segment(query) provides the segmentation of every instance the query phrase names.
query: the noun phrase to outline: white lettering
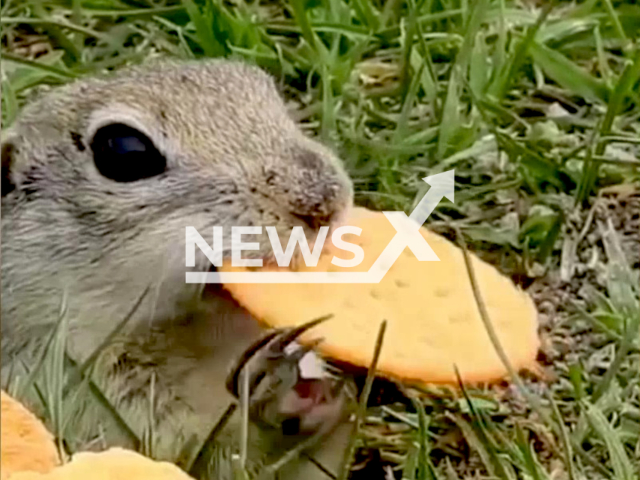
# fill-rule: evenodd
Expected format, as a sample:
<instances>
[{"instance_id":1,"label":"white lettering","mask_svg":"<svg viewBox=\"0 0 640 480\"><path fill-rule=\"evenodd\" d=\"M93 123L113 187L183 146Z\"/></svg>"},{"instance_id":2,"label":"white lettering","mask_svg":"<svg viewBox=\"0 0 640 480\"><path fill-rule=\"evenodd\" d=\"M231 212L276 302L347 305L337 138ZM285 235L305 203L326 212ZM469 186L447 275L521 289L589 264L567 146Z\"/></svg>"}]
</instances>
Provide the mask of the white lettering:
<instances>
[{"instance_id":1,"label":"white lettering","mask_svg":"<svg viewBox=\"0 0 640 480\"><path fill-rule=\"evenodd\" d=\"M195 248L197 245L200 250L209 260L215 267L221 267L222 263L223 241L222 237L223 231L222 227L217 226L213 227L213 247L208 244L198 232L195 227L187 226L185 232L186 267L195 267Z\"/></svg>"},{"instance_id":2,"label":"white lettering","mask_svg":"<svg viewBox=\"0 0 640 480\"><path fill-rule=\"evenodd\" d=\"M303 229L300 225L293 228L286 250L287 251L283 251L277 231L276 227L266 227L275 257L277 262L280 267L289 267L296 245L299 244L306 265L311 267L317 266L322 249L328 233L329 227L321 227L313 247L313 252L311 252Z\"/></svg>"},{"instance_id":3,"label":"white lettering","mask_svg":"<svg viewBox=\"0 0 640 480\"><path fill-rule=\"evenodd\" d=\"M345 260L334 256L331 263L337 266L345 268L355 267L363 261L365 255L363 249L359 245L350 243L343 240L341 237L346 234L354 234L359 236L363 230L359 227L347 226L342 226L335 230L332 235L332 243L338 248L353 253L355 257L350 260Z\"/></svg>"},{"instance_id":4,"label":"white lettering","mask_svg":"<svg viewBox=\"0 0 640 480\"><path fill-rule=\"evenodd\" d=\"M232 266L237 267L261 267L263 264L263 260L258 258L256 259L242 259L242 251L247 250L259 250L259 242L242 242L242 235L254 235L262 233L262 227L256 226L249 227L245 226L240 227L234 226L232 229L232 243L231 247L232 251Z\"/></svg>"}]
</instances>

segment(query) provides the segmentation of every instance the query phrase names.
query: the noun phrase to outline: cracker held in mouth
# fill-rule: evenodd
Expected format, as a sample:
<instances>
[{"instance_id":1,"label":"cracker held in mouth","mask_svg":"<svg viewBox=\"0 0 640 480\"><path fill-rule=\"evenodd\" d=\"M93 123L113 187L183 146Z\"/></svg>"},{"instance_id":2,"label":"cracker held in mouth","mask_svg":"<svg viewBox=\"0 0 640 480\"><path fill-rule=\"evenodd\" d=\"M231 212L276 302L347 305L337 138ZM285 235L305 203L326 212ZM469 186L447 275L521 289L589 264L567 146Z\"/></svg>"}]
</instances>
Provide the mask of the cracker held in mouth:
<instances>
[{"instance_id":1,"label":"cracker held in mouth","mask_svg":"<svg viewBox=\"0 0 640 480\"><path fill-rule=\"evenodd\" d=\"M457 384L456 366L464 383L489 382L506 378L507 370L497 354L480 315L473 293L462 250L443 237L421 227L420 232L441 261L419 261L409 248L405 248L380 283L229 284L225 286L235 299L261 321L272 327L295 326L311 319L331 314L332 318L300 337L303 343L322 337L324 341L317 347L318 352L330 358L363 367L370 365L380 324L385 319L388 323L378 367L378 374L394 379L420 383ZM491 265L470 254L475 275L492 324L500 343L514 368L536 370L536 357L539 346L537 312L531 298ZM333 256L349 261L354 254L338 249L328 237L317 267L299 266L298 272L328 272L367 271L389 243L397 231L382 213L355 207L345 224L362 228L361 235L346 234L342 240L362 246L366 256L358 267L342 268L331 263ZM266 266L258 271L287 271L286 267ZM221 271L248 271L247 269L226 265Z\"/></svg>"}]
</instances>

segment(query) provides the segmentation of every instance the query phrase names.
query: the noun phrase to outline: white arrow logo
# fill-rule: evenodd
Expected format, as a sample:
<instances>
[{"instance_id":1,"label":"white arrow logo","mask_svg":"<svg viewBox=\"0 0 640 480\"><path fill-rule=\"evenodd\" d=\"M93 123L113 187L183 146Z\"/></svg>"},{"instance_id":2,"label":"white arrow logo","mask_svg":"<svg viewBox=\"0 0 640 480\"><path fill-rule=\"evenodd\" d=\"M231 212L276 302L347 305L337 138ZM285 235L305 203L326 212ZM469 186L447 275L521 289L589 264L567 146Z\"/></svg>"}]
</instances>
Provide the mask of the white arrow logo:
<instances>
[{"instance_id":1,"label":"white arrow logo","mask_svg":"<svg viewBox=\"0 0 640 480\"><path fill-rule=\"evenodd\" d=\"M431 187L409 216L400 211L382 212L396 229L396 233L385 249L367 272L204 272L186 272L186 283L348 283L379 283L383 278L401 254L404 249L408 247L414 254L419 261L439 261L438 257L420 233L420 228L444 196L453 203L454 199L454 169L422 179Z\"/></svg>"}]
</instances>

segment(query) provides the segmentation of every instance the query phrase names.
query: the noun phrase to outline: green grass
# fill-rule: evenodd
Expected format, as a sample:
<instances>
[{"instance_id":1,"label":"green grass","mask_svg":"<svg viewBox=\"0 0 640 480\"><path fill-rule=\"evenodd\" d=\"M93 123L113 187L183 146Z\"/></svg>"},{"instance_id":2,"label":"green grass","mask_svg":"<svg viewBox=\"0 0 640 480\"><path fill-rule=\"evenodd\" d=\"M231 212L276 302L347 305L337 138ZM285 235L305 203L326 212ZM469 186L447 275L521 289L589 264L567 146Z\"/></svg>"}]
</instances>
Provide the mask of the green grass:
<instances>
[{"instance_id":1,"label":"green grass","mask_svg":"<svg viewBox=\"0 0 640 480\"><path fill-rule=\"evenodd\" d=\"M525 285L542 285L561 275L570 281L541 291L540 306L560 291L567 292L542 330L546 340L561 353L546 353L547 382L512 372L510 384L454 391L433 388L418 395L410 391L411 403L371 407L360 423L357 461L369 458L367 473L385 468L406 479L638 479L640 450L639 267L632 250L640 248L612 226L623 212L604 213L609 201L637 211L640 176L640 6L630 1L588 0L582 2L487 0L305 0L246 2L203 1L5 0L2 4L2 126L9 126L26 100L37 90L160 55L187 58L226 56L240 58L269 70L279 81L301 124L339 152L355 183L357 202L375 209L410 210L425 191L424 176L456 168L456 204L443 203L430 218L431 228L451 237L464 238L473 250ZM50 357L26 384L37 389L51 427L70 449L74 442L68 423L77 413L62 389L65 373L63 338L53 338ZM153 429L137 440L143 449L151 449ZM595 267L580 255L599 251ZM597 281L595 271L610 273L610 280ZM92 384L82 381L85 395Z\"/></svg>"}]
</instances>

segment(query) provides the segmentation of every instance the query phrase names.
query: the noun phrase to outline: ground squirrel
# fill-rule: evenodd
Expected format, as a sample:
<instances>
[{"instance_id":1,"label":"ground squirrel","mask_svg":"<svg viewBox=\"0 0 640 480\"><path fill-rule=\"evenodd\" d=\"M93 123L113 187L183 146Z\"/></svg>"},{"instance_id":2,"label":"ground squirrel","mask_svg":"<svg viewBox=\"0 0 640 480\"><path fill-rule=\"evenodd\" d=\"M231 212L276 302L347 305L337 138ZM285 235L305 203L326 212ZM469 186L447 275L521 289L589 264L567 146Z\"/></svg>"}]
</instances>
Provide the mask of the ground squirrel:
<instances>
[{"instance_id":1,"label":"ground squirrel","mask_svg":"<svg viewBox=\"0 0 640 480\"><path fill-rule=\"evenodd\" d=\"M305 136L290 118L271 78L257 68L229 61L213 60L194 62L157 62L98 78L82 80L56 89L26 107L2 139L2 353L4 361L27 354L42 344L58 317L61 303L65 297L71 353L78 360L86 358L128 312L145 289L149 292L117 341L112 392L125 404L148 392L150 371L157 375L157 390L168 387L167 399L158 408L170 416L174 399L195 413L197 426L206 429L221 409L213 399L219 394L231 359L249 345L260 332L256 322L219 291L185 283L185 226L194 226L200 232L210 232L212 226L276 226L283 233L300 224L310 233L335 221L351 203L353 189L340 162L330 150ZM196 270L209 269L210 262L200 254ZM265 233L258 255L269 254Z\"/></svg>"}]
</instances>

